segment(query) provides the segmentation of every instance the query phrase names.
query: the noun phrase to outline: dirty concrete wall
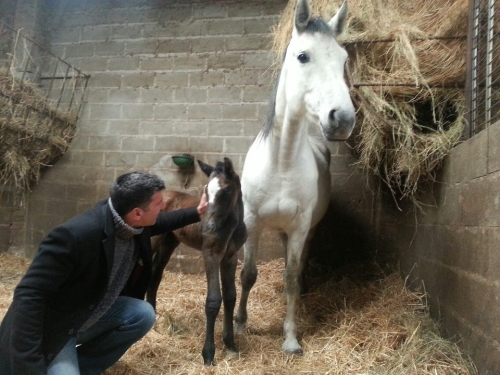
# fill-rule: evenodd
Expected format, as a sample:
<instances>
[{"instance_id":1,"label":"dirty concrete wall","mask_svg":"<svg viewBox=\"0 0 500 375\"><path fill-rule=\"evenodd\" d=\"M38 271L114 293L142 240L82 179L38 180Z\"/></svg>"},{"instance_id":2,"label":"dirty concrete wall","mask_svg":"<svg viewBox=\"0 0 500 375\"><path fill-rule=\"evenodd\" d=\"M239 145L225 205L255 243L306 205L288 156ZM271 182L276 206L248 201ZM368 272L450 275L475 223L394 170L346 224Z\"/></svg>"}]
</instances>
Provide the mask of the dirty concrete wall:
<instances>
[{"instance_id":1,"label":"dirty concrete wall","mask_svg":"<svg viewBox=\"0 0 500 375\"><path fill-rule=\"evenodd\" d=\"M401 270L411 287L422 288L427 292L431 315L442 323L445 335L461 341L460 345L469 351L481 375L500 374L500 122L454 148L446 159L437 183L427 188L419 198L424 205L423 212L412 212L409 207L404 207L402 212L398 211L389 197L380 196L378 200L379 232L385 235L388 246L398 249Z\"/></svg>"},{"instance_id":2,"label":"dirty concrete wall","mask_svg":"<svg viewBox=\"0 0 500 375\"><path fill-rule=\"evenodd\" d=\"M273 79L270 67L274 57L269 50L270 27L276 24L287 1L198 0L182 1L149 1L133 0L110 2L91 0L77 2L60 0L48 2L51 6L48 36L52 52L91 76L77 134L67 154L53 167L44 171L40 182L27 197L27 214L23 224L24 230L14 236L10 252L33 256L39 242L51 228L107 196L109 184L120 174L134 170L152 171L164 178L169 188L185 190L197 195L207 178L198 170L191 174L179 173L170 156L187 152L208 163L213 163L226 155L232 159L237 171L241 172L246 151L263 124ZM332 174L338 202L362 195L364 187L351 165L355 160L343 144L332 144ZM185 248L179 248L169 266L188 272L198 271L203 268L200 254ZM284 256L276 238L272 233L265 233L260 258L264 260ZM337 247L320 247L325 252L336 251Z\"/></svg>"}]
</instances>

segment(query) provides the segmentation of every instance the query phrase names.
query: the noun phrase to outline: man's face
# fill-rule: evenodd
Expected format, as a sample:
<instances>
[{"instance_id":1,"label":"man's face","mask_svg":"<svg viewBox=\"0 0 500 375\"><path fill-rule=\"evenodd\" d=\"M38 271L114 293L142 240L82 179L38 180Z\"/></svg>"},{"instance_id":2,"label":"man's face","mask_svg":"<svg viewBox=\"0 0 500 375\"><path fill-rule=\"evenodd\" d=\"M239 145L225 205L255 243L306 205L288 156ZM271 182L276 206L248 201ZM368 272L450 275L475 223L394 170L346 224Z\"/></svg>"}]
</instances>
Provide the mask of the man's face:
<instances>
[{"instance_id":1,"label":"man's face","mask_svg":"<svg viewBox=\"0 0 500 375\"><path fill-rule=\"evenodd\" d=\"M154 225L159 214L161 210L165 208L165 204L163 200L163 195L161 191L156 192L148 205L145 209L139 208L133 210L137 210L134 221L132 227L141 227Z\"/></svg>"}]
</instances>

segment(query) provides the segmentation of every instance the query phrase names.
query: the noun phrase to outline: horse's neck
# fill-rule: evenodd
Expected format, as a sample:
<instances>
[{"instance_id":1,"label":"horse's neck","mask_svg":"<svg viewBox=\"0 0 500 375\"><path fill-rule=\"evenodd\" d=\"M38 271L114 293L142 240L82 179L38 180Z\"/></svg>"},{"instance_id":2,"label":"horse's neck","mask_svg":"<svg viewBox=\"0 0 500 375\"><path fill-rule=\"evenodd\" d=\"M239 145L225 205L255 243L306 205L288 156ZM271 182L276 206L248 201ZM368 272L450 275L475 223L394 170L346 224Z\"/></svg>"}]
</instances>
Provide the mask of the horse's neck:
<instances>
[{"instance_id":1,"label":"horse's neck","mask_svg":"<svg viewBox=\"0 0 500 375\"><path fill-rule=\"evenodd\" d=\"M308 124L305 118L297 115L300 111L292 110L286 102L283 86L279 85L276 97L274 125L272 134L273 140L272 145L273 155L276 159L281 169L287 170L299 160L305 156L305 150L310 147L308 139Z\"/></svg>"},{"instance_id":2,"label":"horse's neck","mask_svg":"<svg viewBox=\"0 0 500 375\"><path fill-rule=\"evenodd\" d=\"M307 124L303 123L303 120L299 119L293 119L275 123L272 135L272 141L270 146L272 150L273 156L280 166L288 170L291 165L297 162L295 161L304 155L304 150L308 145Z\"/></svg>"}]
</instances>

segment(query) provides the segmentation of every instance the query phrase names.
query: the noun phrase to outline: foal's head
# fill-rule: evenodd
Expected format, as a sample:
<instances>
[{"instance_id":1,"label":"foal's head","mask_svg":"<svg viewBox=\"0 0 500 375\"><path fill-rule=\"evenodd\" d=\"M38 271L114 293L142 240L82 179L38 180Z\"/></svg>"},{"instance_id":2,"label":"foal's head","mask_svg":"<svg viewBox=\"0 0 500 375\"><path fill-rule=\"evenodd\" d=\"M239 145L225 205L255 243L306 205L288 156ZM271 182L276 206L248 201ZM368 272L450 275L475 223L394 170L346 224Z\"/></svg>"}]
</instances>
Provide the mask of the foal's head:
<instances>
[{"instance_id":1,"label":"foal's head","mask_svg":"<svg viewBox=\"0 0 500 375\"><path fill-rule=\"evenodd\" d=\"M238 214L238 202L241 198L241 186L239 176L234 170L232 162L229 158L224 158L224 162L217 162L215 168L198 160L198 163L203 172L210 178L206 188L206 193L208 201L208 205L206 219L211 222L210 226L214 229L218 227L231 214Z\"/></svg>"}]
</instances>

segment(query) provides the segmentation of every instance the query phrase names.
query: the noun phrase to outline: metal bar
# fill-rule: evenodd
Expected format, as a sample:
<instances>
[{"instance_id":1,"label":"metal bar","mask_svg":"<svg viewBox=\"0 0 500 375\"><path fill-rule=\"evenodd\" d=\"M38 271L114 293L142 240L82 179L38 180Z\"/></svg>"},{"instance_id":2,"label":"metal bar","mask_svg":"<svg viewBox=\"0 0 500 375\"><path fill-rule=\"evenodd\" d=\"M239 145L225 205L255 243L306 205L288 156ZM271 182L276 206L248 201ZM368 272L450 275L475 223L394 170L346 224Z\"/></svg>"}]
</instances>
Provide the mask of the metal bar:
<instances>
[{"instance_id":1,"label":"metal bar","mask_svg":"<svg viewBox=\"0 0 500 375\"><path fill-rule=\"evenodd\" d=\"M57 101L56 108L55 107L56 111L59 107L59 106L62 96L63 95L66 82L66 78L69 72L70 66L68 65L65 76L65 78L62 85L61 90L59 97Z\"/></svg>"},{"instance_id":2,"label":"metal bar","mask_svg":"<svg viewBox=\"0 0 500 375\"><path fill-rule=\"evenodd\" d=\"M37 82L39 82L41 80L41 75L46 64L46 57L45 55L41 57L42 61L42 63L39 68L40 76L39 78L38 76Z\"/></svg>"},{"instance_id":3,"label":"metal bar","mask_svg":"<svg viewBox=\"0 0 500 375\"><path fill-rule=\"evenodd\" d=\"M488 0L488 13L486 43L487 48L486 55L486 72L485 83L486 87L485 112L485 121L487 127L491 125L491 103L492 89L491 85L492 77L493 50L493 42L494 14L494 6L495 0Z\"/></svg>"},{"instance_id":4,"label":"metal bar","mask_svg":"<svg viewBox=\"0 0 500 375\"><path fill-rule=\"evenodd\" d=\"M75 79L81 78L83 78L79 76L86 76L83 74L78 73L76 76L71 75L67 77L61 76L53 76L55 77L46 76L40 77L40 80L46 80L53 79L51 80L63 79L67 78L68 79L72 79L77 78Z\"/></svg>"},{"instance_id":5,"label":"metal bar","mask_svg":"<svg viewBox=\"0 0 500 375\"><path fill-rule=\"evenodd\" d=\"M345 46L363 44L380 43L384 43L393 42L397 40L394 38L388 38L386 39L363 40L357 41L353 41L343 42L342 44ZM416 41L439 40L462 40L467 38L466 34L461 36L451 36L447 37L443 36L442 37L438 36L425 38L411 38L410 41Z\"/></svg>"},{"instance_id":6,"label":"metal bar","mask_svg":"<svg viewBox=\"0 0 500 375\"><path fill-rule=\"evenodd\" d=\"M77 78L72 78L73 83L73 87L70 101L68 105L68 111L72 110L71 109L72 103L75 95L76 85L78 81L79 74L78 73Z\"/></svg>"},{"instance_id":7,"label":"metal bar","mask_svg":"<svg viewBox=\"0 0 500 375\"><path fill-rule=\"evenodd\" d=\"M54 84L54 79L52 79L50 82L49 88L47 93L46 98L49 98L50 94L52 90L53 82ZM56 75L59 63L59 60L56 60L55 69L54 67L53 77Z\"/></svg>"},{"instance_id":8,"label":"metal bar","mask_svg":"<svg viewBox=\"0 0 500 375\"><path fill-rule=\"evenodd\" d=\"M355 87L370 86L375 86L398 87L411 87L420 88L425 85L417 85L414 83L394 83L372 82L361 82L359 83L354 83L351 85ZM436 84L426 85L425 87L436 88L464 88L466 84L462 83L449 83L445 84Z\"/></svg>"},{"instance_id":9,"label":"metal bar","mask_svg":"<svg viewBox=\"0 0 500 375\"><path fill-rule=\"evenodd\" d=\"M26 59L26 63L22 73L21 81L24 81L25 74L26 74L31 57L32 55L33 57L33 51L35 46L36 45L32 44L30 50L30 51L27 58Z\"/></svg>"},{"instance_id":10,"label":"metal bar","mask_svg":"<svg viewBox=\"0 0 500 375\"><path fill-rule=\"evenodd\" d=\"M470 138L472 134L472 113L471 109L472 105L472 60L473 40L472 36L473 20L473 13L474 5L473 1L469 0L468 28L467 35L467 47L466 70L465 95L465 105L467 109L465 116L465 127L462 138L465 140L465 133Z\"/></svg>"},{"instance_id":11,"label":"metal bar","mask_svg":"<svg viewBox=\"0 0 500 375\"><path fill-rule=\"evenodd\" d=\"M479 26L479 0L473 0L472 4L473 8L471 13L472 21L472 28L471 32L472 36L471 67L471 106L470 108L471 114L470 118L471 124L470 123L471 132L470 136L474 135L477 124L477 82L478 78L477 74L478 64L478 54L477 47L478 49Z\"/></svg>"},{"instance_id":12,"label":"metal bar","mask_svg":"<svg viewBox=\"0 0 500 375\"><path fill-rule=\"evenodd\" d=\"M78 111L77 110L75 122L79 121L78 120L82 105L83 105L85 92L87 87L90 76L85 76L84 79L85 79L85 83L80 100Z\"/></svg>"},{"instance_id":13,"label":"metal bar","mask_svg":"<svg viewBox=\"0 0 500 375\"><path fill-rule=\"evenodd\" d=\"M62 62L66 65L69 65L78 72L85 76L87 75L78 69L63 60L49 51L47 49L31 39L23 35L22 34L23 38L24 38L45 51L52 56ZM14 33L18 33L18 31L17 31L2 21L0 21L0 25L1 24L12 32Z\"/></svg>"}]
</instances>

